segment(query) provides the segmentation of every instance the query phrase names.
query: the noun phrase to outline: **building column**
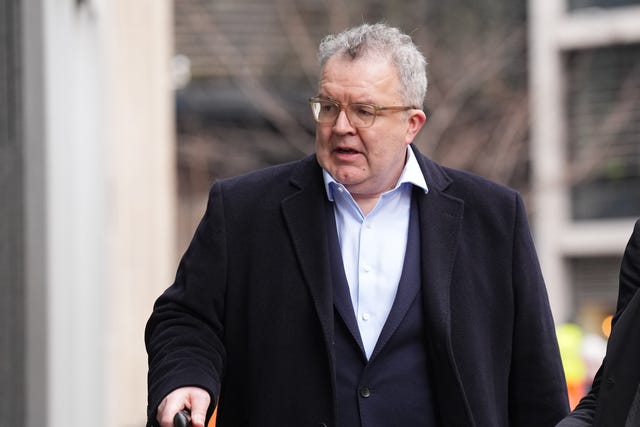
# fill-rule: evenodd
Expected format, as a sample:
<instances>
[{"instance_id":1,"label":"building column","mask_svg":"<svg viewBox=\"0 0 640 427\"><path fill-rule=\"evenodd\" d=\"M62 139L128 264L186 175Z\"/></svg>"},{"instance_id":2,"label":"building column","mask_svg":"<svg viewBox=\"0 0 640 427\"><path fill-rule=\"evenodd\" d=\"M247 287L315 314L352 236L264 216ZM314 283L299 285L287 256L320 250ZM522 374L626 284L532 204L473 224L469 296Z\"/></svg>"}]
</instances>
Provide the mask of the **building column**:
<instances>
[{"instance_id":1,"label":"building column","mask_svg":"<svg viewBox=\"0 0 640 427\"><path fill-rule=\"evenodd\" d=\"M533 224L536 245L545 279L554 316L557 322L563 322L569 319L571 307L571 299L566 266L558 241L568 222L568 198L564 172L566 167L564 115L564 93L561 51L556 47L555 29L564 12L564 2L555 0L528 1L530 25L530 93L532 117L531 148L532 179L535 208Z\"/></svg>"},{"instance_id":2,"label":"building column","mask_svg":"<svg viewBox=\"0 0 640 427\"><path fill-rule=\"evenodd\" d=\"M25 327L25 288L24 265L25 244L24 239L24 189L23 168L24 149L22 135L21 93L21 29L19 0L8 0L0 3L0 86L0 344L0 411L3 425L20 425L25 415Z\"/></svg>"},{"instance_id":3,"label":"building column","mask_svg":"<svg viewBox=\"0 0 640 427\"><path fill-rule=\"evenodd\" d=\"M26 423L27 427L124 427L144 425L146 404L146 359L142 332L155 297L170 283L176 263L174 228L175 195L172 96L170 84L171 4L169 0L130 2L123 0L23 0L25 92L25 228L27 300L27 376Z\"/></svg>"}]
</instances>

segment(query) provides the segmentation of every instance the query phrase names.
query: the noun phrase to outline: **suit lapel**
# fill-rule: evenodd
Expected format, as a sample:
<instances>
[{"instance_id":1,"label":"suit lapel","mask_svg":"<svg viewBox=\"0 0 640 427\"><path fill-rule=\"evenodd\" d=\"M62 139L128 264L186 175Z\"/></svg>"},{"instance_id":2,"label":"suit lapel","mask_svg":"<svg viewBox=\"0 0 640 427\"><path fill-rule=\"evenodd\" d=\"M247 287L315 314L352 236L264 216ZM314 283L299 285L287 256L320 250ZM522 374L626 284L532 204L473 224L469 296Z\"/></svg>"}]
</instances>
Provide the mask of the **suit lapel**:
<instances>
[{"instance_id":1,"label":"suit lapel","mask_svg":"<svg viewBox=\"0 0 640 427\"><path fill-rule=\"evenodd\" d=\"M354 310L344 269L344 265L338 238L333 207L328 206L325 215L328 227L327 234L329 245L329 253L333 292L333 303L338 314L359 347L363 357L366 358L365 352Z\"/></svg>"},{"instance_id":2,"label":"suit lapel","mask_svg":"<svg viewBox=\"0 0 640 427\"><path fill-rule=\"evenodd\" d=\"M420 249L419 230L419 219L415 202L417 194L423 191L414 187L414 193L412 197L412 202L409 227L408 228L409 235L407 241L404 264L395 299L393 305L371 356L371 361L378 355L399 327L416 298L419 291L421 281L419 277L414 277L415 281L409 278L416 273L414 271L416 265L420 265Z\"/></svg>"}]
</instances>

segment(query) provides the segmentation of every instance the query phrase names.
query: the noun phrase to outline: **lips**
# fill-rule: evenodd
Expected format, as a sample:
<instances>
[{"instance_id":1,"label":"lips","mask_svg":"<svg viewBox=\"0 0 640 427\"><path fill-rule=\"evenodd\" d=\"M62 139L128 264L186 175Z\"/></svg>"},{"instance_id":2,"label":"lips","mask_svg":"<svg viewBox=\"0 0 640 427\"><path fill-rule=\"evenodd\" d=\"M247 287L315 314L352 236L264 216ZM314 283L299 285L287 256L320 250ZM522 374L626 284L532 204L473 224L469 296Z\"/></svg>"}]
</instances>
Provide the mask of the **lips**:
<instances>
[{"instance_id":1,"label":"lips","mask_svg":"<svg viewBox=\"0 0 640 427\"><path fill-rule=\"evenodd\" d=\"M359 154L359 152L353 149L341 147L339 147L335 149L335 152L339 154Z\"/></svg>"}]
</instances>

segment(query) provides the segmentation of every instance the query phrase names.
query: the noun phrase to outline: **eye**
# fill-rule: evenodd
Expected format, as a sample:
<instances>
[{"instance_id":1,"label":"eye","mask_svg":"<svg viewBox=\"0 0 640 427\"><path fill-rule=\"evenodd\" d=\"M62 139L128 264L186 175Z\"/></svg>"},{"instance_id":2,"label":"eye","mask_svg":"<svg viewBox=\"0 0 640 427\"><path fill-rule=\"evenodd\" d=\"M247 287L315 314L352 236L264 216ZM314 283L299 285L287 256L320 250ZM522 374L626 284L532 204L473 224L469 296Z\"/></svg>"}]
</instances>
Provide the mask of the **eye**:
<instances>
[{"instance_id":1,"label":"eye","mask_svg":"<svg viewBox=\"0 0 640 427\"><path fill-rule=\"evenodd\" d=\"M369 105L363 104L353 104L352 107L354 113L359 117L364 118L364 119L373 117L375 115L375 111L373 107Z\"/></svg>"},{"instance_id":2,"label":"eye","mask_svg":"<svg viewBox=\"0 0 640 427\"><path fill-rule=\"evenodd\" d=\"M322 113L327 114L332 114L338 111L338 105L337 107L334 103L327 101L320 101L320 108Z\"/></svg>"}]
</instances>

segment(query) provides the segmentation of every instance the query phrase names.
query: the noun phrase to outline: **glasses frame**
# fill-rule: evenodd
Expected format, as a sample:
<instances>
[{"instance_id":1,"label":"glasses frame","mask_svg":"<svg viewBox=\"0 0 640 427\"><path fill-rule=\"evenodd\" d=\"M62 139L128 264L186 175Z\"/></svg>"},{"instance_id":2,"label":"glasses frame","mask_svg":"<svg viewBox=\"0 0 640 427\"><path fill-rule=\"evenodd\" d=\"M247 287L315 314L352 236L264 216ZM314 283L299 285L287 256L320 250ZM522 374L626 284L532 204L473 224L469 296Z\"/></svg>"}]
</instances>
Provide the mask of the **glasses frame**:
<instances>
[{"instance_id":1,"label":"glasses frame","mask_svg":"<svg viewBox=\"0 0 640 427\"><path fill-rule=\"evenodd\" d=\"M331 99L318 97L313 97L309 99L309 104L312 111L312 115L317 124L324 125L335 125L339 116L341 111L344 111L347 118L351 124L353 126L357 128L366 128L371 127L374 123L379 111L384 111L388 110L393 111L406 111L419 108L412 106L383 106L366 103L355 103L343 104ZM355 125L349 116L348 108L352 106L361 106L373 108L373 117L370 124L361 126ZM334 120L330 122L324 122L319 120L316 116L314 108L314 104L319 102L326 102L331 103L338 107L339 111Z\"/></svg>"}]
</instances>

